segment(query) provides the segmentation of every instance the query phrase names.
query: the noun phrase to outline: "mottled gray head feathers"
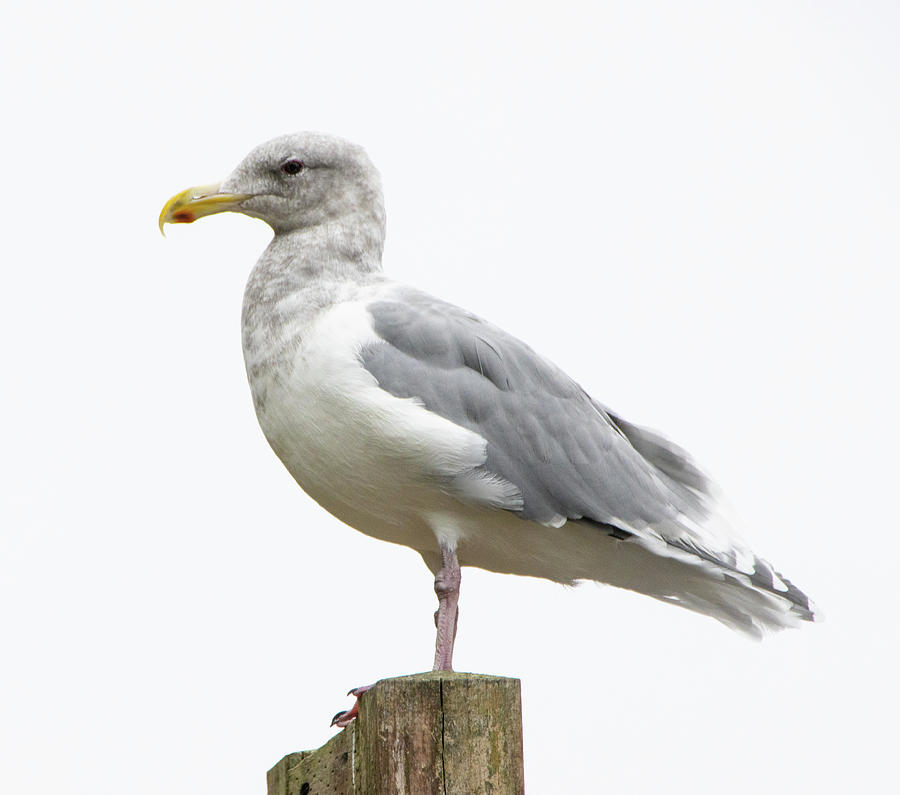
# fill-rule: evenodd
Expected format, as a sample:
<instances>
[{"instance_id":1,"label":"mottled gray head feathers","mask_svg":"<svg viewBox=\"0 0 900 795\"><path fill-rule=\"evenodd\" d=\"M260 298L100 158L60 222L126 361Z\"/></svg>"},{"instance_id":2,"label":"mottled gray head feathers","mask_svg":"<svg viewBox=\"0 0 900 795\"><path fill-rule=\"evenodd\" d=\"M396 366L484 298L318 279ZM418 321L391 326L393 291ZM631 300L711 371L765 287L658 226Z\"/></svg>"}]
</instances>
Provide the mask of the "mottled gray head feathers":
<instances>
[{"instance_id":1,"label":"mottled gray head feathers","mask_svg":"<svg viewBox=\"0 0 900 795\"><path fill-rule=\"evenodd\" d=\"M385 219L381 186L379 174L362 147L344 139L318 133L304 132L281 136L258 146L243 160L221 186L223 192L252 195L241 206L241 212L266 221L278 234L329 223L353 220L383 235Z\"/></svg>"}]
</instances>

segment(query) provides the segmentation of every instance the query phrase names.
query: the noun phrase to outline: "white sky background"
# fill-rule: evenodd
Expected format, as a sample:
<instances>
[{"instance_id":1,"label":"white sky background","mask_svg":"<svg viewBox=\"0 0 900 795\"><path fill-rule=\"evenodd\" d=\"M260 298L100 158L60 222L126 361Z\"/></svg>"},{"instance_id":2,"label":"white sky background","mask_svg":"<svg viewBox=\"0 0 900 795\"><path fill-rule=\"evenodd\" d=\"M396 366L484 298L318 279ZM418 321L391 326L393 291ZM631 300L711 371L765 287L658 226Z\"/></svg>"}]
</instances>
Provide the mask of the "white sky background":
<instances>
[{"instance_id":1,"label":"white sky background","mask_svg":"<svg viewBox=\"0 0 900 795\"><path fill-rule=\"evenodd\" d=\"M522 677L528 792L717 793L882 791L894 773L898 701L897 320L900 213L900 6L891 2L457 3L453 4L161 1L138 8L111 2L17 6L0 32L3 90L3 354L0 570L0 792L19 795L263 794L265 771L287 752L321 746L348 687L429 668L433 651L432 578L415 552L366 538L330 517L301 492L268 448L253 416L240 350L239 316L244 280L270 234L261 222L225 214L159 236L155 221L165 199L185 186L222 179L256 143L283 132L318 128L363 142L383 174L388 212L387 271L492 319L555 360L604 403L686 445L725 488L755 548L820 602L828 620L754 645L708 620L628 593L464 571L457 668Z\"/></svg>"}]
</instances>

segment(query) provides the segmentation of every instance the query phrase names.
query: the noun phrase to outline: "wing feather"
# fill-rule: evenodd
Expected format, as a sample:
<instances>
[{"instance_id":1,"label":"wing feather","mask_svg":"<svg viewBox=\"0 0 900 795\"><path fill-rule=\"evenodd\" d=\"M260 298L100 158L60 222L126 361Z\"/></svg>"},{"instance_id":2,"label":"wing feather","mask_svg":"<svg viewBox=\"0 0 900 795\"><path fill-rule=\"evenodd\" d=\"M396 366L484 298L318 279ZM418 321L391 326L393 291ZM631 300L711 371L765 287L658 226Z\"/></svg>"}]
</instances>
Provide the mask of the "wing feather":
<instances>
[{"instance_id":1,"label":"wing feather","mask_svg":"<svg viewBox=\"0 0 900 795\"><path fill-rule=\"evenodd\" d=\"M750 584L787 599L807 613L811 608L805 596L755 555L718 515L711 483L683 450L655 432L631 424L592 399L573 379L518 339L465 310L409 288L399 288L393 296L368 304L374 329L381 342L361 352L362 363L384 389L397 397L418 399L429 410L482 436L487 441L485 471L517 488L522 498L503 506L525 519L556 527L568 520L589 521L619 538L639 537L655 546L662 540L672 556L693 556L696 561L716 565L730 576L746 577Z\"/></svg>"}]
</instances>

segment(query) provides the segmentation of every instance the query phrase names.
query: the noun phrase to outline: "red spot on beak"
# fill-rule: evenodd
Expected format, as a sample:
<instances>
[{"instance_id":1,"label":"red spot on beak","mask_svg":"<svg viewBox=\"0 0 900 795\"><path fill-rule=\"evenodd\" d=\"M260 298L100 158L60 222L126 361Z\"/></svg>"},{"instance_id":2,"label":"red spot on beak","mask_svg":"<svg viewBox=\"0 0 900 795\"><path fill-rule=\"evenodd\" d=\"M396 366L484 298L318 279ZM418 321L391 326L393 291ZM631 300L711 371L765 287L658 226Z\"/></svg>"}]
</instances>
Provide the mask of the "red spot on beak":
<instances>
[{"instance_id":1,"label":"red spot on beak","mask_svg":"<svg viewBox=\"0 0 900 795\"><path fill-rule=\"evenodd\" d=\"M186 210L182 210L177 212L173 216L173 221L180 223L189 223L193 222L197 219L192 212Z\"/></svg>"}]
</instances>

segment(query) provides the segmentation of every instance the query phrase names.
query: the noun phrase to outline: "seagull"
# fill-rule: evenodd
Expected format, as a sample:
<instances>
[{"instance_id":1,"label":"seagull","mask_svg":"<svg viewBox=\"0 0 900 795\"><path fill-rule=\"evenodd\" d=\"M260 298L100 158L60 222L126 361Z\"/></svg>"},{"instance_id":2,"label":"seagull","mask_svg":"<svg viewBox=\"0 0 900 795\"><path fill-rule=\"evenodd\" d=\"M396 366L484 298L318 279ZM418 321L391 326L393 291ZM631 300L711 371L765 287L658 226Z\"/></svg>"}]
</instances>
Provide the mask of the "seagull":
<instances>
[{"instance_id":1,"label":"seagull","mask_svg":"<svg viewBox=\"0 0 900 795\"><path fill-rule=\"evenodd\" d=\"M462 565L569 584L590 580L626 589L705 615L753 638L820 617L807 596L746 545L721 515L716 489L685 451L654 431L633 424L594 399L562 370L515 337L470 312L385 276L382 270L385 217L380 175L361 146L335 136L306 132L278 137L255 148L221 184L190 188L169 199L158 223L189 223L216 212L238 212L268 223L275 235L248 277L242 312L243 353L255 411L267 441L299 485L330 514L367 535L417 550L433 574L437 601L434 670L452 670Z\"/></svg>"}]
</instances>

